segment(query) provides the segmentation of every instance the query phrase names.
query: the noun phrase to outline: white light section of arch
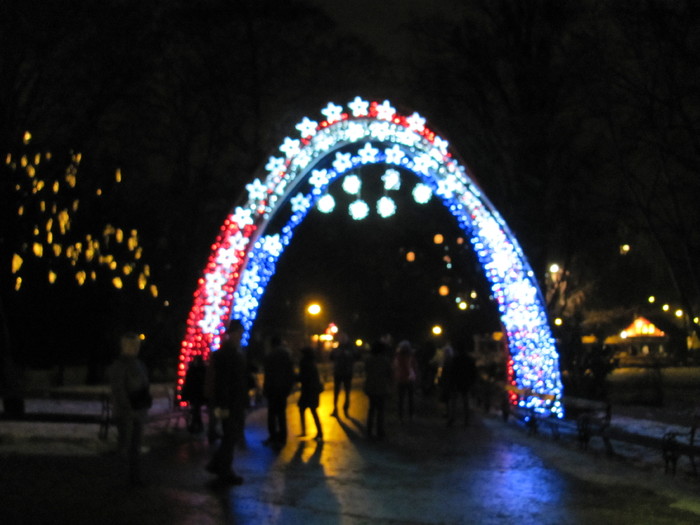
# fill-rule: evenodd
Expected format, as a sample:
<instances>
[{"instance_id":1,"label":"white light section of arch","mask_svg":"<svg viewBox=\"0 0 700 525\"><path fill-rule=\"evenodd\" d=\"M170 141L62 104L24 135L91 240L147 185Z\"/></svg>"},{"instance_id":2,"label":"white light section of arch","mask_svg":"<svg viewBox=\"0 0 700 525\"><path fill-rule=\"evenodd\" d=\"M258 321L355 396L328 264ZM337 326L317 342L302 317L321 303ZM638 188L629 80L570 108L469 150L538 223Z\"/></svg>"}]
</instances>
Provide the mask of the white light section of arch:
<instances>
[{"instance_id":1,"label":"white light section of arch","mask_svg":"<svg viewBox=\"0 0 700 525\"><path fill-rule=\"evenodd\" d=\"M510 355L509 380L518 391L538 394L513 396L513 402L561 417L564 413L560 401L562 390L557 353L536 280L517 242L503 220L450 151L448 142L430 130L420 115L401 116L388 102L369 102L356 97L348 106L348 111L332 102L322 110L325 120L317 122L305 117L296 128L300 133L299 138L285 138L279 150L283 155L270 157L265 167L266 174L246 186L247 202L233 210L222 226L195 294L180 355L178 391L182 385L187 365L195 355L206 355L220 346L220 335L229 319L240 319L246 328L244 343L248 338L264 291L275 271L277 261L291 241L295 230L333 181L364 165L381 163L412 172L420 179L425 191L440 198L470 240L492 289L506 333ZM279 232L265 234L271 218L287 216L287 220Z\"/></svg>"}]
</instances>

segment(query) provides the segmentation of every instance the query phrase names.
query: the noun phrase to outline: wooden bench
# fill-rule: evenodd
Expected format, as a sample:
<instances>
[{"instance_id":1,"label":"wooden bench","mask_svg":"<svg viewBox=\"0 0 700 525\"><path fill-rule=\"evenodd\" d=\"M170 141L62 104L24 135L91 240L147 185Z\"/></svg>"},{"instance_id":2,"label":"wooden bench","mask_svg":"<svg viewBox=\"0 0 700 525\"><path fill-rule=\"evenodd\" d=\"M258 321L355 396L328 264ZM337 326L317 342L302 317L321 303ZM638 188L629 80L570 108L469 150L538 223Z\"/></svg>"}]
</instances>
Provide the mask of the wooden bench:
<instances>
[{"instance_id":1,"label":"wooden bench","mask_svg":"<svg viewBox=\"0 0 700 525\"><path fill-rule=\"evenodd\" d=\"M696 444L695 440L700 422L700 409L697 409L692 416L689 428L685 431L681 432L676 430L665 432L662 439L662 455L665 465L665 473L671 471L675 476L678 459L684 455L689 457L692 467L694 475L697 475L697 469L695 461L695 456L700 454L700 445Z\"/></svg>"},{"instance_id":2,"label":"wooden bench","mask_svg":"<svg viewBox=\"0 0 700 525\"><path fill-rule=\"evenodd\" d=\"M512 404L508 398L503 405L503 418L506 422L511 415L517 419L524 425L527 430L528 435L538 434L540 426L544 425L550 428L553 437L558 438L559 436L558 427L556 422L558 418L550 413L540 413L533 407L524 407L517 404ZM556 399L554 395L537 393L529 389L524 389L511 385L505 385L504 389L507 397L515 395L522 399L526 399L532 397L547 401L553 401Z\"/></svg>"},{"instance_id":3,"label":"wooden bench","mask_svg":"<svg viewBox=\"0 0 700 525\"><path fill-rule=\"evenodd\" d=\"M611 456L614 452L610 439L610 427L612 411L610 402L575 397L571 396L565 396L562 400L564 406L566 418L570 420L574 420L576 424L579 446L584 449L588 448L591 437L598 436L603 440L607 453Z\"/></svg>"},{"instance_id":4,"label":"wooden bench","mask_svg":"<svg viewBox=\"0 0 700 525\"><path fill-rule=\"evenodd\" d=\"M109 428L112 418L111 399L111 395L109 387L104 385L82 385L84 386L62 387L52 388L49 392L50 397L57 400L96 401L99 403L99 413L91 414L52 414L55 420L91 423L98 423L98 436L100 440L107 440Z\"/></svg>"}]
</instances>

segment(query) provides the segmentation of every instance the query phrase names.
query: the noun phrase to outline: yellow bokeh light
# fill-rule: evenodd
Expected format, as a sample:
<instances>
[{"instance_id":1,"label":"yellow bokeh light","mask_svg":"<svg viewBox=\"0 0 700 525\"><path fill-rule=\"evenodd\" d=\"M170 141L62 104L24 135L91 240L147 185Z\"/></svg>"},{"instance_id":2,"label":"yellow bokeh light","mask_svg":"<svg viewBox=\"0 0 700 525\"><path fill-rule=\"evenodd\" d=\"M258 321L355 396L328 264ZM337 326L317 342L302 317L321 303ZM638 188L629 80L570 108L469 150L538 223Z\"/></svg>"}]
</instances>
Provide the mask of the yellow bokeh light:
<instances>
[{"instance_id":1,"label":"yellow bokeh light","mask_svg":"<svg viewBox=\"0 0 700 525\"><path fill-rule=\"evenodd\" d=\"M21 287L22 283L22 279L21 277L17 277L15 281L15 291L19 291Z\"/></svg>"},{"instance_id":2,"label":"yellow bokeh light","mask_svg":"<svg viewBox=\"0 0 700 525\"><path fill-rule=\"evenodd\" d=\"M23 135L23 142L25 145L29 143L31 140L32 136L30 132L29 131L25 131Z\"/></svg>"},{"instance_id":3,"label":"yellow bokeh light","mask_svg":"<svg viewBox=\"0 0 700 525\"><path fill-rule=\"evenodd\" d=\"M114 277L112 280L112 282L115 288L120 289L124 286L120 277Z\"/></svg>"},{"instance_id":4,"label":"yellow bokeh light","mask_svg":"<svg viewBox=\"0 0 700 525\"><path fill-rule=\"evenodd\" d=\"M139 276L138 281L138 286L140 290L144 290L147 284L147 279L146 277L142 272Z\"/></svg>"},{"instance_id":5,"label":"yellow bokeh light","mask_svg":"<svg viewBox=\"0 0 700 525\"><path fill-rule=\"evenodd\" d=\"M442 296L447 296L449 293L449 287L446 285L441 285L439 289L439 295Z\"/></svg>"},{"instance_id":6,"label":"yellow bokeh light","mask_svg":"<svg viewBox=\"0 0 700 525\"><path fill-rule=\"evenodd\" d=\"M33 252L36 257L42 257L43 255L43 245L40 243L37 242L33 243Z\"/></svg>"},{"instance_id":7,"label":"yellow bokeh light","mask_svg":"<svg viewBox=\"0 0 700 525\"><path fill-rule=\"evenodd\" d=\"M444 238L442 234L435 234L433 240L435 244L441 244L444 242Z\"/></svg>"},{"instance_id":8,"label":"yellow bokeh light","mask_svg":"<svg viewBox=\"0 0 700 525\"><path fill-rule=\"evenodd\" d=\"M152 296L152 297L157 298L158 296L158 290L156 286L157 285L151 285L150 288L150 292Z\"/></svg>"},{"instance_id":9,"label":"yellow bokeh light","mask_svg":"<svg viewBox=\"0 0 700 525\"><path fill-rule=\"evenodd\" d=\"M442 334L442 327L439 325L434 325L431 330L432 334L437 336Z\"/></svg>"},{"instance_id":10,"label":"yellow bokeh light","mask_svg":"<svg viewBox=\"0 0 700 525\"><path fill-rule=\"evenodd\" d=\"M78 271L75 276L76 280L80 286L82 286L86 280L87 276L85 271Z\"/></svg>"},{"instance_id":11,"label":"yellow bokeh light","mask_svg":"<svg viewBox=\"0 0 700 525\"><path fill-rule=\"evenodd\" d=\"M56 281L57 275L55 272L51 271L49 271L48 278L49 283L52 284Z\"/></svg>"},{"instance_id":12,"label":"yellow bokeh light","mask_svg":"<svg viewBox=\"0 0 700 525\"><path fill-rule=\"evenodd\" d=\"M122 179L122 175L121 170L120 168L117 168L115 174L115 179L117 183L120 183Z\"/></svg>"},{"instance_id":13,"label":"yellow bokeh light","mask_svg":"<svg viewBox=\"0 0 700 525\"><path fill-rule=\"evenodd\" d=\"M406 261L409 262L414 262L416 257L415 254L416 253L412 251L408 251L406 255Z\"/></svg>"},{"instance_id":14,"label":"yellow bokeh light","mask_svg":"<svg viewBox=\"0 0 700 525\"><path fill-rule=\"evenodd\" d=\"M21 256L17 254L13 254L12 265L12 274L17 273L20 269L23 263L23 260Z\"/></svg>"}]
</instances>

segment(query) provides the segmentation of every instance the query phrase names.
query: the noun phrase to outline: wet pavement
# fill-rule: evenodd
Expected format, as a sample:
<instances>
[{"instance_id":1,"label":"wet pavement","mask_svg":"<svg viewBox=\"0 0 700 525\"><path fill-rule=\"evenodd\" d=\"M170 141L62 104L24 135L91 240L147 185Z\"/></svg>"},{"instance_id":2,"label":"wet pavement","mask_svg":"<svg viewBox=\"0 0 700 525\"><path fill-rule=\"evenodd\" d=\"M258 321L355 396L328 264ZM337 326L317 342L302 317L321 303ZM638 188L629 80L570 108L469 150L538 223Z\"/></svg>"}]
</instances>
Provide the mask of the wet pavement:
<instances>
[{"instance_id":1,"label":"wet pavement","mask_svg":"<svg viewBox=\"0 0 700 525\"><path fill-rule=\"evenodd\" d=\"M364 394L354 390L350 415L331 418L332 392L325 390L320 410L326 440L318 444L311 436L299 438L298 412L292 397L288 410L291 439L279 453L261 444L266 437L264 408L248 415L245 448L236 451L235 470L246 479L242 486L218 487L211 484L211 477L203 468L212 450L203 436L191 437L183 428L148 434L149 452L143 455L148 486L128 488L119 458L96 448L93 453L23 453L21 449L0 448L0 524L64 523L139 524L503 524L578 524L599 522L621 524L700 524L700 481L685 474L665 475L659 465L635 464L620 458L609 458L597 450L581 451L567 442L555 442L545 436L528 437L523 430L490 415L475 414L469 426L447 427L440 407L431 399L418 399L418 413L413 421L400 424L389 405L388 436L383 442L364 439L362 421L367 407ZM315 428L308 414L307 429Z\"/></svg>"}]
</instances>

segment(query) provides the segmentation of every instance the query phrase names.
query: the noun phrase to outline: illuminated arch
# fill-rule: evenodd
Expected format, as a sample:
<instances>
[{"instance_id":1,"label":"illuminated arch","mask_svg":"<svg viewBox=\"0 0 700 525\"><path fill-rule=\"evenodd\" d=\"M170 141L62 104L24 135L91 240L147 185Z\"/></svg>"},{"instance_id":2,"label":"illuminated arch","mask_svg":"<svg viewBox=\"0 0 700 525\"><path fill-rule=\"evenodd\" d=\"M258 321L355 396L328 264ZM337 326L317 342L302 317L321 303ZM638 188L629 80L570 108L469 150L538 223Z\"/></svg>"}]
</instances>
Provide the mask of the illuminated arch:
<instances>
[{"instance_id":1,"label":"illuminated arch","mask_svg":"<svg viewBox=\"0 0 700 525\"><path fill-rule=\"evenodd\" d=\"M318 122L305 117L297 126L298 138L285 138L279 149L283 155L268 158L265 176L246 185L247 201L233 210L223 223L196 291L181 349L178 373L178 392L182 384L188 363L196 355L206 355L220 347L220 335L230 318L240 319L246 328L244 340L248 338L264 291L276 268L277 261L291 240L295 230L333 181L360 166L379 163L402 168L413 173L440 198L469 239L491 287L507 337L509 353L509 379L514 388L512 402L561 417L563 412L560 400L562 392L557 353L536 279L517 241L501 217L456 158L448 143L428 128L425 119L416 113L406 116L399 114L388 102L369 102L357 97L344 108L330 102L321 112L325 118ZM273 233L267 231L273 218L284 225ZM525 391L539 395L521 395Z\"/></svg>"}]
</instances>

